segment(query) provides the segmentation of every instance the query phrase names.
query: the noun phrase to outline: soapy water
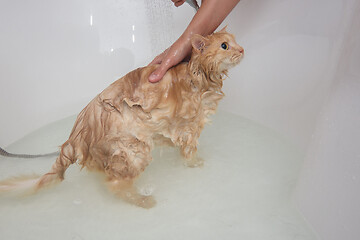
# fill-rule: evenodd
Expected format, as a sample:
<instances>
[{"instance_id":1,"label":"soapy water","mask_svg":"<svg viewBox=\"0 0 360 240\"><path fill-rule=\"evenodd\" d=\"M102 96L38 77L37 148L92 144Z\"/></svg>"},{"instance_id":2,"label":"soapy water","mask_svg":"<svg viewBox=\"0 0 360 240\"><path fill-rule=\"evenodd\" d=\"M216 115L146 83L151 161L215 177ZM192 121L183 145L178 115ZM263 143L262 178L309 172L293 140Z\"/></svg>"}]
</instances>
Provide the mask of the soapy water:
<instances>
[{"instance_id":1,"label":"soapy water","mask_svg":"<svg viewBox=\"0 0 360 240\"><path fill-rule=\"evenodd\" d=\"M177 149L169 148L156 148L153 153L153 161L136 182L139 192L144 195L153 195L158 203L155 207L148 210L130 205L117 198L107 191L101 175L82 170L75 164L69 168L62 183L33 195L22 196L4 194L0 195L0 239L152 239L254 239L281 240L298 239L305 240L316 239L315 235L307 226L293 205L291 198L303 156L285 140L272 131L253 122L235 115L220 111L212 118L214 123L206 126L200 138L198 153L205 161L204 166L200 168L186 168ZM10 152L43 153L54 151L66 140L71 130L75 117L71 117L48 125L28 135L7 148ZM35 159L17 159L0 157L0 179L18 175L35 173L42 174L49 170L56 157L50 157Z\"/></svg>"}]
</instances>

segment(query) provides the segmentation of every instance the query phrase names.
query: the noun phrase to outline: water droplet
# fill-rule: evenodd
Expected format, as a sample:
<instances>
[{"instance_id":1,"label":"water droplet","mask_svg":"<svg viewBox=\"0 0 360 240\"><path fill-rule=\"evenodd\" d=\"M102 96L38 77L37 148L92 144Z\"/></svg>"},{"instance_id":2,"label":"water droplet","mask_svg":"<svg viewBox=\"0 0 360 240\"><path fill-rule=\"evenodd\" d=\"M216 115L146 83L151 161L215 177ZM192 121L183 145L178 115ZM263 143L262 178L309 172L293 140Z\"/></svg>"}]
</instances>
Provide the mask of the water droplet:
<instances>
[{"instance_id":1,"label":"water droplet","mask_svg":"<svg viewBox=\"0 0 360 240\"><path fill-rule=\"evenodd\" d=\"M151 196L153 193L155 189L155 188L152 184L148 184L139 189L139 193L144 196Z\"/></svg>"}]
</instances>

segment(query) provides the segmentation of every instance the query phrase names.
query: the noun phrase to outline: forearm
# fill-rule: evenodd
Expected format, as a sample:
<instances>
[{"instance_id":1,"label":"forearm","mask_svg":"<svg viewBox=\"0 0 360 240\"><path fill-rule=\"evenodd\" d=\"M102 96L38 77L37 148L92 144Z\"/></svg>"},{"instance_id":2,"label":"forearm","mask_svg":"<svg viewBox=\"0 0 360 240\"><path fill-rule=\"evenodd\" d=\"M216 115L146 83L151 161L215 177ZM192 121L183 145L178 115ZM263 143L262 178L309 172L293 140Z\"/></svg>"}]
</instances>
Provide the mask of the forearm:
<instances>
[{"instance_id":1,"label":"forearm","mask_svg":"<svg viewBox=\"0 0 360 240\"><path fill-rule=\"evenodd\" d=\"M237 4L241 0L203 0L201 6L184 32L180 38L184 41L188 42L189 47L191 48L190 41L192 35L197 34L204 36L208 35L214 32L216 29Z\"/></svg>"}]
</instances>

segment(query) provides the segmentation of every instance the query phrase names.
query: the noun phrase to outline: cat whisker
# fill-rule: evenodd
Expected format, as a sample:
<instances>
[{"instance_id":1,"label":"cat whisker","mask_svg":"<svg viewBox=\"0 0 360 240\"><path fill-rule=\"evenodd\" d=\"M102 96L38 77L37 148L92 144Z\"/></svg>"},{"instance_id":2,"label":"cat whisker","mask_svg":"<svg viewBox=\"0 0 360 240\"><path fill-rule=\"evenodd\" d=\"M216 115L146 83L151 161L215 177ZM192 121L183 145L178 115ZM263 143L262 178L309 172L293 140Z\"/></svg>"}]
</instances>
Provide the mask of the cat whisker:
<instances>
[{"instance_id":1,"label":"cat whisker","mask_svg":"<svg viewBox=\"0 0 360 240\"><path fill-rule=\"evenodd\" d=\"M237 54L239 55L235 55L231 57L231 61L234 62L238 63L241 59L243 55L241 54Z\"/></svg>"}]
</instances>

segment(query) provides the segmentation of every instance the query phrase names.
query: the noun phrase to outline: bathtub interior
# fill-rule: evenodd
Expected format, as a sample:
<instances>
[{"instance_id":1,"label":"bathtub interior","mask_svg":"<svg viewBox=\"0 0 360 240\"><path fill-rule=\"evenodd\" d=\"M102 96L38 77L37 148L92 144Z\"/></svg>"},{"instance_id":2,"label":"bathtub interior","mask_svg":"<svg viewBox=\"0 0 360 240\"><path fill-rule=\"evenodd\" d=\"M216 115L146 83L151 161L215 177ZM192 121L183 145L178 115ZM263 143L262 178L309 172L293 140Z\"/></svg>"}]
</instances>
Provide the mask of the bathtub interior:
<instances>
[{"instance_id":1,"label":"bathtub interior","mask_svg":"<svg viewBox=\"0 0 360 240\"><path fill-rule=\"evenodd\" d=\"M265 159L284 168L270 170L268 178L260 177L265 171L263 161L254 166L247 162L236 163L233 172L220 172L221 177L228 173L236 184L248 180L256 185L246 185L249 191L235 194L236 198L229 202L230 207L218 208L211 213L220 220L202 223L211 217L203 212L212 205L186 209L187 216L176 211L177 204L166 201L166 189L169 198L183 196L169 190L170 185L178 187L184 196L188 188L177 171L185 171L186 178L195 181L199 189L206 186L189 170L184 169L174 160L167 164L164 158L177 159L176 154L170 150L155 153L163 167L155 161L150 170L161 173L165 168L179 177L167 184L156 178L152 179L156 194L164 206L146 213L115 203L114 199L98 197L101 187L83 171L78 178L76 170L69 172L69 178L81 182L62 196L73 213L74 224L81 228L81 221L97 218L106 222L121 220L102 214L83 214L87 210L98 207L107 212L115 211L131 218L123 228L137 234L136 217L143 218L142 223L169 220L168 213L174 210L174 226L164 231L176 239L181 232L215 239L218 234L238 235L251 239L315 239L315 231L320 239L339 239L339 235L352 239L360 233L355 224L360 216L354 209L359 199L359 157L357 147L359 136L359 61L359 5L355 0L309 1L258 1L242 0L224 22L245 50L245 57L239 66L233 69L223 86L226 97L220 105L220 116L215 116L213 128L209 125L204 136L222 136L221 128L231 137L228 127L233 125L238 141L235 145L249 150L250 156L256 148L261 155L281 142L281 151L274 153L268 158L259 155L258 158L243 157L248 160ZM118 78L133 69L145 65L179 36L190 21L195 11L188 6L175 9L169 1L149 1L139 0L123 2L110 0L102 1L68 0L60 2L37 0L33 1L3 1L0 10L0 70L0 106L2 110L0 121L0 145L13 150L33 152L51 150L62 143L69 131L56 131L70 128L72 118L66 118L77 113L101 90ZM66 187L59 187L45 194L10 204L0 221L16 223L19 219L16 210L31 213L32 201L39 206L49 197L49 203L33 218L23 218L21 222L44 233L42 226L51 220L60 226L69 212L55 206L58 192L66 192ZM37 159L32 164L20 159L21 167L13 161L6 159L1 178L29 169L36 172L47 170L51 162ZM274 174L284 175L287 170L293 174L277 189L288 200L277 204L266 192L266 182L279 180ZM276 206L275 217L272 211L255 212L256 204L246 211L248 201L255 200L271 198L269 208ZM221 153L236 162L239 151L234 146L224 149L214 148L213 157ZM208 155L209 168L193 170L211 182L212 171L219 166ZM214 193L190 199L197 194L191 192L180 209L185 210L185 206L213 198ZM56 134L37 140L22 137L44 126L47 132ZM71 239L96 238L90 230L87 238L74 232L62 236L59 228L58 236ZM256 178L241 178L234 171L244 167L242 174L252 172ZM161 232L164 224L150 224L153 228L146 228L150 233ZM146 180L152 177L145 175L139 186L145 187L145 191L152 191L152 185L146 185ZM294 209L294 202L309 223L308 227ZM244 133L254 126L262 131L254 130L255 140ZM220 145L207 139L203 137L201 144L205 146ZM109 234L114 232L111 227L98 224ZM58 219L46 213L54 208ZM213 204L225 204L217 198L212 199ZM229 122L221 116L228 116L234 122ZM208 231L218 228L221 219L220 231ZM238 205L240 199L245 199L243 205ZM304 164L300 175L299 170L304 159ZM96 221L90 222L90 226L95 227ZM294 200L289 198L295 190ZM94 205L106 201L107 205ZM95 187L87 186L87 180ZM226 189L228 195L234 189ZM261 228L273 228L262 232ZM143 235L127 235L134 238ZM183 229L198 229L189 232ZM258 194L250 188L258 189ZM84 191L77 189L86 186ZM72 196L79 192L79 197Z\"/></svg>"},{"instance_id":2,"label":"bathtub interior","mask_svg":"<svg viewBox=\"0 0 360 240\"><path fill-rule=\"evenodd\" d=\"M158 203L154 208L147 210L132 206L123 202L107 191L102 178L94 173L83 171L76 165L71 166L66 173L66 179L59 185L31 196L9 195L0 198L0 222L2 227L0 235L3 239L42 239L51 234L52 239L164 239L217 239L222 238L267 239L271 240L290 239L296 236L300 239L316 239L316 235L307 225L298 213L290 199L302 161L303 155L285 139L272 130L246 119L221 110L213 119L213 123L204 130L201 136L198 154L206 161L202 168L189 168L184 166L178 151L172 148L158 148L153 153L153 161L136 182L137 190L144 195L152 194ZM65 141L76 116L72 116L41 128L8 147L13 151L54 151L56 144ZM51 167L54 158L32 159L19 159L3 158L0 176L5 178L20 174L44 173ZM18 225L22 226L22 231L17 231Z\"/></svg>"}]
</instances>

